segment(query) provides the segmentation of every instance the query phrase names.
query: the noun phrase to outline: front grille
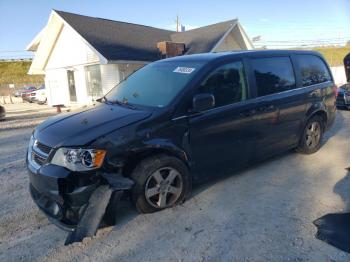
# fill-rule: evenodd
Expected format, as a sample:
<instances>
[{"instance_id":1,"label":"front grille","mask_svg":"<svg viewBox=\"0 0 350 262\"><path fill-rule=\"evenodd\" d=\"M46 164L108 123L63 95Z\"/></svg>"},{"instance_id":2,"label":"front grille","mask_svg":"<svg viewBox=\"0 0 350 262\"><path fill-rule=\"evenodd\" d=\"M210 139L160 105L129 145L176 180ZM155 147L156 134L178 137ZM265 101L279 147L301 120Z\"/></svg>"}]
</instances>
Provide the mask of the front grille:
<instances>
[{"instance_id":1,"label":"front grille","mask_svg":"<svg viewBox=\"0 0 350 262\"><path fill-rule=\"evenodd\" d=\"M46 154L49 154L51 150L51 147L45 145L37 141L36 143L36 147L40 150Z\"/></svg>"},{"instance_id":2,"label":"front grille","mask_svg":"<svg viewBox=\"0 0 350 262\"><path fill-rule=\"evenodd\" d=\"M43 157L38 154L37 153L33 151L32 154L32 160L36 163L41 166L46 161L46 157Z\"/></svg>"},{"instance_id":3,"label":"front grille","mask_svg":"<svg viewBox=\"0 0 350 262\"><path fill-rule=\"evenodd\" d=\"M38 141L35 141L33 144L31 155L31 159L37 166L37 168L41 166L45 163L52 148L43 144Z\"/></svg>"}]
</instances>

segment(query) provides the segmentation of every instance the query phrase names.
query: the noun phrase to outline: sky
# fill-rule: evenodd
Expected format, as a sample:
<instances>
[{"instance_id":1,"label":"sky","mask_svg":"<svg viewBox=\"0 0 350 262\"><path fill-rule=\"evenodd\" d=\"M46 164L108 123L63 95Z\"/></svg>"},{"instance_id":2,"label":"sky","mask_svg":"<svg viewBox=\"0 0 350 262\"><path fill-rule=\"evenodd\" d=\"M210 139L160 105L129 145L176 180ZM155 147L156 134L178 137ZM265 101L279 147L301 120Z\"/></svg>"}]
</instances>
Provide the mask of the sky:
<instances>
[{"instance_id":1,"label":"sky","mask_svg":"<svg viewBox=\"0 0 350 262\"><path fill-rule=\"evenodd\" d=\"M256 42L256 46L266 46L270 48L280 48L294 46L306 46L328 44L343 44L350 40L350 0L295 0L291 1L275 0L246 0L242 1L230 0L204 0L198 1L192 0L160 1L146 0L148 1L136 0L122 1L92 0L0 0L0 58L29 57L33 54L24 51L26 47L35 36L46 24L52 9L76 13L85 15L141 24L168 29L175 29L175 23L176 15L179 15L180 21L185 26L187 30L202 26L227 20L238 18L240 22L250 38L260 36L260 41Z\"/></svg>"}]
</instances>

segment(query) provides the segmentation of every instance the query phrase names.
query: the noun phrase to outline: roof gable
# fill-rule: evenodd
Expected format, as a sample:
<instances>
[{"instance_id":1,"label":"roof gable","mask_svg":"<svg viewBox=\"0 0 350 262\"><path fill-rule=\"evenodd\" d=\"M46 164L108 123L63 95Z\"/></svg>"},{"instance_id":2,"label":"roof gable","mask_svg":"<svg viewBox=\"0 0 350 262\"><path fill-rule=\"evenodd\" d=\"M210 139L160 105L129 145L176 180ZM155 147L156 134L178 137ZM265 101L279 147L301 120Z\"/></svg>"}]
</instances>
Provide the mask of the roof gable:
<instances>
[{"instance_id":1,"label":"roof gable","mask_svg":"<svg viewBox=\"0 0 350 262\"><path fill-rule=\"evenodd\" d=\"M219 23L187 31L175 33L171 35L172 41L177 42L185 43L187 50L186 54L193 54L210 52L215 46L225 35L228 30L233 29L231 28L237 24L237 20L230 20L228 21Z\"/></svg>"},{"instance_id":2,"label":"roof gable","mask_svg":"<svg viewBox=\"0 0 350 262\"><path fill-rule=\"evenodd\" d=\"M175 32L156 28L129 23L85 16L59 11L55 11L57 13L103 56L108 60L126 60L153 61L159 59L159 56L157 48L157 43L161 41L170 41L170 35Z\"/></svg>"},{"instance_id":3,"label":"roof gable","mask_svg":"<svg viewBox=\"0 0 350 262\"><path fill-rule=\"evenodd\" d=\"M35 38L26 49L36 52L30 72L42 72L52 51L55 46L56 41L62 27L67 25L69 27L80 36L81 40L97 54L101 63L109 63L115 61L123 61L148 62L157 60L161 58L160 53L157 47L157 42L169 41L185 43L186 47L186 54L193 54L211 52L216 51L218 46L222 43L233 30L237 31L235 38L240 38L244 43L250 40L245 36L240 36L246 32L240 27L238 20L231 20L183 32L177 32L153 27L130 23L86 16L61 11L53 10L44 31ZM59 30L52 30L53 28L60 26ZM243 48L246 46L250 49L248 45L242 44Z\"/></svg>"}]
</instances>

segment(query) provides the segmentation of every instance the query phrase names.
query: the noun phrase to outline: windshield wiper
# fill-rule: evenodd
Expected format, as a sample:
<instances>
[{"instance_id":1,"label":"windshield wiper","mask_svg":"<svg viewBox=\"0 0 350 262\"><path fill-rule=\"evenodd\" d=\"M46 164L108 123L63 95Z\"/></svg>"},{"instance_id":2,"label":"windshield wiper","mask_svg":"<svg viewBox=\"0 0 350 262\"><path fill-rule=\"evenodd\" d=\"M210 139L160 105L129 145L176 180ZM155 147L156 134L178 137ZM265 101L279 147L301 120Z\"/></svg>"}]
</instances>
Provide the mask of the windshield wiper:
<instances>
[{"instance_id":1,"label":"windshield wiper","mask_svg":"<svg viewBox=\"0 0 350 262\"><path fill-rule=\"evenodd\" d=\"M134 105L127 103L129 102L125 99L122 100L124 101L120 101L116 99L117 100L115 100L112 102L122 106L125 106L131 109L137 109Z\"/></svg>"},{"instance_id":2,"label":"windshield wiper","mask_svg":"<svg viewBox=\"0 0 350 262\"><path fill-rule=\"evenodd\" d=\"M137 107L131 104L130 105L126 99L122 100L124 101L114 100L108 100L105 96L103 97L102 97L96 100L96 101L107 104L112 105L112 104L116 104L122 106L127 107L131 109L137 109Z\"/></svg>"},{"instance_id":3,"label":"windshield wiper","mask_svg":"<svg viewBox=\"0 0 350 262\"><path fill-rule=\"evenodd\" d=\"M102 97L101 97L95 100L97 101L97 102L109 104L112 103L104 96Z\"/></svg>"}]
</instances>

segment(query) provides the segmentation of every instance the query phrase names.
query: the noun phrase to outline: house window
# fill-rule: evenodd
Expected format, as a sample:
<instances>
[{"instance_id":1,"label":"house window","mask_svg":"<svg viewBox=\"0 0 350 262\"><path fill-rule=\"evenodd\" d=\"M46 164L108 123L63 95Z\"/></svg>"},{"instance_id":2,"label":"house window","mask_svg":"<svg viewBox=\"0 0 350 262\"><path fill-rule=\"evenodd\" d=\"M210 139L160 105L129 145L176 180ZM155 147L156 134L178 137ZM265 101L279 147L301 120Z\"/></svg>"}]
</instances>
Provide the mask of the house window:
<instances>
[{"instance_id":1,"label":"house window","mask_svg":"<svg viewBox=\"0 0 350 262\"><path fill-rule=\"evenodd\" d=\"M94 98L98 98L102 96L103 94L102 89L101 78L100 65L92 65L90 66L86 66L85 68L86 82L87 92L88 96L91 96L94 100Z\"/></svg>"}]
</instances>

